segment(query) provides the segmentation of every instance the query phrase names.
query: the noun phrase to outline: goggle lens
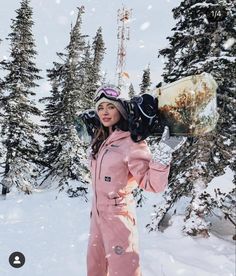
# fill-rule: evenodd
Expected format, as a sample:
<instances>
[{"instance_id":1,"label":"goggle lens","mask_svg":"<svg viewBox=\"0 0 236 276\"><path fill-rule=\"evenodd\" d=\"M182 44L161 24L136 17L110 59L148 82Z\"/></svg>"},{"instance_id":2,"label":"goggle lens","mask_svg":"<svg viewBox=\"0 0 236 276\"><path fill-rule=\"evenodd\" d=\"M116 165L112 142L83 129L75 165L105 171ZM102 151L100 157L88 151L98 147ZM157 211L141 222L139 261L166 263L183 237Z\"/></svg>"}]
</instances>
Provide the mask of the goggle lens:
<instances>
[{"instance_id":1,"label":"goggle lens","mask_svg":"<svg viewBox=\"0 0 236 276\"><path fill-rule=\"evenodd\" d=\"M120 93L120 92L114 89L110 88L103 88L99 90L96 94L95 101L97 101L103 94L108 97L115 98L115 99L119 97Z\"/></svg>"}]
</instances>

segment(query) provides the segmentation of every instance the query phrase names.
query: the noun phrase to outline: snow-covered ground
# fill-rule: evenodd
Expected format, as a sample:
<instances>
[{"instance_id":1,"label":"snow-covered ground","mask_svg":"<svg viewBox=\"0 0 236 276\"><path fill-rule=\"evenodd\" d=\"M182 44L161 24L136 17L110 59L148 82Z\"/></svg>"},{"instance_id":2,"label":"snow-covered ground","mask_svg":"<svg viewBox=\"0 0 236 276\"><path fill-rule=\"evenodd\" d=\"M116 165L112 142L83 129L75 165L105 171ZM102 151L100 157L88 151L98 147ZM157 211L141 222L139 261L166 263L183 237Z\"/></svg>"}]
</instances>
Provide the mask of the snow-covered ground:
<instances>
[{"instance_id":1,"label":"snow-covered ground","mask_svg":"<svg viewBox=\"0 0 236 276\"><path fill-rule=\"evenodd\" d=\"M63 192L57 197L57 193L53 190L37 192L29 196L15 193L9 194L6 200L0 200L0 275L5 276L66 276L86 276L86 251L89 227L89 218L91 195L87 203L78 198L68 198ZM143 276L172 276L176 275L187 276L235 276L235 244L228 236L218 236L212 235L208 238L192 238L181 233L182 216L178 215L173 218L172 225L163 232L148 233L144 226L150 221L150 215L152 211L152 204L159 196L148 193L144 195L148 198L143 208L137 208L140 239L140 246ZM20 250L25 256L26 260L24 266L20 268L11 267L8 260L10 253Z\"/></svg>"}]
</instances>

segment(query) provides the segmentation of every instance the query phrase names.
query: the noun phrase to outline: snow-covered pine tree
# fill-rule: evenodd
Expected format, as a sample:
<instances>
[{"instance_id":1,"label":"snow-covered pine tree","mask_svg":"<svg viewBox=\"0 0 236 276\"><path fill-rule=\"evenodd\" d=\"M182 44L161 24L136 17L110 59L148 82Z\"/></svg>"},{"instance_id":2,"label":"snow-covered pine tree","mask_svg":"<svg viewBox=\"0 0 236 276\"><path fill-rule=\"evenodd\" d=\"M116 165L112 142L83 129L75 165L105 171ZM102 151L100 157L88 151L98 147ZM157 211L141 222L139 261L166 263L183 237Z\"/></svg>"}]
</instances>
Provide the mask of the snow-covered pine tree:
<instances>
[{"instance_id":1,"label":"snow-covered pine tree","mask_svg":"<svg viewBox=\"0 0 236 276\"><path fill-rule=\"evenodd\" d=\"M96 85L94 81L94 77L95 69L93 66L93 58L91 52L91 47L89 43L89 41L84 49L84 54L81 61L81 68L83 68L82 72L81 70L82 75L83 83L81 87L81 94L80 98L84 100L80 101L79 100L79 104L77 108L78 112L81 112L87 109L90 109L92 105L93 100L94 92L96 89Z\"/></svg>"},{"instance_id":2,"label":"snow-covered pine tree","mask_svg":"<svg viewBox=\"0 0 236 276\"><path fill-rule=\"evenodd\" d=\"M103 28L99 27L93 40L92 49L93 47L93 65L94 71L92 75L93 77L94 88L93 92L101 85L101 81L104 76L103 75L101 72L101 65L104 58L105 50L106 50L105 45L102 34L102 29Z\"/></svg>"},{"instance_id":3,"label":"snow-covered pine tree","mask_svg":"<svg viewBox=\"0 0 236 276\"><path fill-rule=\"evenodd\" d=\"M0 174L1 176L4 170L4 165L1 164L4 164L3 159L4 155L5 157L4 150L5 150L2 143L3 142L1 138L0 139ZM2 119L3 115L2 106L2 104L0 100L0 132L1 134ZM2 98L3 94L3 81L0 77L0 98ZM0 38L0 45L2 41ZM1 62L0 60L0 65L1 67ZM2 68L0 67L0 71Z\"/></svg>"},{"instance_id":4,"label":"snow-covered pine tree","mask_svg":"<svg viewBox=\"0 0 236 276\"><path fill-rule=\"evenodd\" d=\"M105 52L105 48L103 39L102 34L102 29L103 28L99 27L93 40L92 47L92 54L91 52L91 48L89 44L88 44L84 57L84 78L85 78L83 90L83 106L79 106L83 110L90 109L94 104L93 100L95 91L101 84L102 75L101 72L101 66L104 56Z\"/></svg>"},{"instance_id":5,"label":"snow-covered pine tree","mask_svg":"<svg viewBox=\"0 0 236 276\"><path fill-rule=\"evenodd\" d=\"M2 97L3 93L3 81L0 77L0 97ZM0 104L0 129L1 127L1 114L2 116L1 111L1 101ZM2 70L2 63L1 65L2 61L1 59L0 62L0 70ZM2 42L2 41L0 38L0 46Z\"/></svg>"},{"instance_id":6,"label":"snow-covered pine tree","mask_svg":"<svg viewBox=\"0 0 236 276\"><path fill-rule=\"evenodd\" d=\"M129 89L128 93L129 99L130 99L135 96L135 92L132 82L129 87Z\"/></svg>"},{"instance_id":7,"label":"snow-covered pine tree","mask_svg":"<svg viewBox=\"0 0 236 276\"><path fill-rule=\"evenodd\" d=\"M5 76L1 84L3 93L0 99L2 107L2 124L1 128L2 142L5 152L2 161L3 170L0 181L3 186L2 195L8 193L13 185L26 193L30 193L35 184L38 168L37 164L40 147L34 136L38 133L39 127L33 121L33 116L40 116L40 111L36 106L34 100L35 93L34 89L38 86L35 82L41 78L39 75L40 70L36 67L35 60L37 53L35 49L35 45L33 36L32 29L34 23L32 18L33 12L29 0L22 0L20 4L20 8L16 10L16 18L12 20L11 29L11 33L7 36L10 43L10 55L9 59L1 61L1 66L4 71Z\"/></svg>"},{"instance_id":8,"label":"snow-covered pine tree","mask_svg":"<svg viewBox=\"0 0 236 276\"><path fill-rule=\"evenodd\" d=\"M143 70L142 81L140 85L139 84L140 88L140 94L142 94L148 92L152 83L151 81L150 74L150 66L149 64L147 68Z\"/></svg>"},{"instance_id":9,"label":"snow-covered pine tree","mask_svg":"<svg viewBox=\"0 0 236 276\"><path fill-rule=\"evenodd\" d=\"M176 153L172 166L169 188L165 194L165 203L156 209L156 213L150 226L150 230L158 228L167 213L170 209L174 210L177 202L182 196L188 196L190 199L186 209L186 215L184 228L185 232L191 235L209 235L209 223L204 219L216 206L221 209L223 213L235 223L235 214L232 210L232 205L235 200L233 184L231 192L224 193L224 182L215 193L219 195L223 193L226 199L231 198L231 204L226 205L229 207L221 208L222 204L222 200L217 200L217 197L206 193L206 188L209 182L216 176L223 175L227 166L235 171L234 158L235 150L234 145L235 119L234 121L235 100L234 96L236 84L236 65L235 61L236 51L236 42L235 44L236 31L234 27L236 18L236 7L232 0L191 0L189 1L182 1L178 7L173 10L174 18L179 21L173 29L174 33L173 36L168 38L170 44L168 48L163 49L158 53L168 59L166 61L163 76L165 82L171 82L186 76L203 72L207 72L213 75L219 86L217 99L220 117L216 129L207 135L197 138L195 138L190 141Z\"/></svg>"},{"instance_id":10,"label":"snow-covered pine tree","mask_svg":"<svg viewBox=\"0 0 236 276\"><path fill-rule=\"evenodd\" d=\"M41 134L45 137L43 150L41 153L41 159L44 159L46 168L51 168L52 163L61 151L61 145L58 140L60 133L63 133L64 125L63 113L61 112L63 101L62 103L61 85L63 78L64 69L63 64L58 62L53 63L54 67L52 69L48 69L47 74L48 80L51 85L51 91L50 89L51 96L45 97L39 100L40 102L45 103L43 118L41 121L47 124L42 126L45 131ZM56 53L61 57L64 55L60 53ZM44 175L42 175L45 181L46 180ZM51 174L49 172L48 176Z\"/></svg>"},{"instance_id":11,"label":"snow-covered pine tree","mask_svg":"<svg viewBox=\"0 0 236 276\"><path fill-rule=\"evenodd\" d=\"M84 54L81 58L80 67L81 80L83 80L80 86L80 92L81 90L80 98L83 101L79 101L79 104L76 111L83 111L92 107L94 103L93 102L94 94L97 88L100 86L102 77L101 72L101 64L104 57L105 49L104 43L102 35L102 29L101 27L97 29L96 35L93 39L92 48L88 42L84 49Z\"/></svg>"},{"instance_id":12,"label":"snow-covered pine tree","mask_svg":"<svg viewBox=\"0 0 236 276\"><path fill-rule=\"evenodd\" d=\"M44 172L44 177L40 184L46 186L49 184L59 183L60 190L66 190L70 196L86 196L87 189L85 185L88 182L86 178L87 169L84 163L85 157L85 153L84 146L77 136L74 126L74 121L76 117L76 113L79 111L79 107L83 105L83 88L85 84L85 70L84 65L86 46L85 35L81 34L82 16L84 12L84 7L78 8L78 14L76 22L71 32L69 45L66 48L66 53L58 53L58 56L62 59L62 63L54 62L54 68L48 71L48 77L52 87L51 92L52 96L41 99L42 102L47 102L44 115L44 121L48 124L44 127L47 129L45 136L46 136L44 151L44 157L48 164L48 168Z\"/></svg>"}]
</instances>

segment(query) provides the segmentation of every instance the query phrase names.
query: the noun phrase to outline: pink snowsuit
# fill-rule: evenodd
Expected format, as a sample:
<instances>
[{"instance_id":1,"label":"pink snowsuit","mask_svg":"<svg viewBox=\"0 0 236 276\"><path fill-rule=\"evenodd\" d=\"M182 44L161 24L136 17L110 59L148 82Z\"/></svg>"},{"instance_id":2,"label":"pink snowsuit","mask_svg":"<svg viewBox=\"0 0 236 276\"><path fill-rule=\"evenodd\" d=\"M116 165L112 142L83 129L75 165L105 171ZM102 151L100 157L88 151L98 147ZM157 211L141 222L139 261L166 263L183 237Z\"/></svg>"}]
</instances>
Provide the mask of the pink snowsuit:
<instances>
[{"instance_id":1,"label":"pink snowsuit","mask_svg":"<svg viewBox=\"0 0 236 276\"><path fill-rule=\"evenodd\" d=\"M90 231L87 255L87 276L141 276L139 260L138 240L136 220L135 203L133 198L132 191L137 185L146 191L157 192L163 191L168 183L169 167L152 161L149 149L145 141L137 143L133 142L128 131L115 130L103 143L100 148L96 160L91 159L91 163L92 185L94 193L92 205Z\"/></svg>"}]
</instances>

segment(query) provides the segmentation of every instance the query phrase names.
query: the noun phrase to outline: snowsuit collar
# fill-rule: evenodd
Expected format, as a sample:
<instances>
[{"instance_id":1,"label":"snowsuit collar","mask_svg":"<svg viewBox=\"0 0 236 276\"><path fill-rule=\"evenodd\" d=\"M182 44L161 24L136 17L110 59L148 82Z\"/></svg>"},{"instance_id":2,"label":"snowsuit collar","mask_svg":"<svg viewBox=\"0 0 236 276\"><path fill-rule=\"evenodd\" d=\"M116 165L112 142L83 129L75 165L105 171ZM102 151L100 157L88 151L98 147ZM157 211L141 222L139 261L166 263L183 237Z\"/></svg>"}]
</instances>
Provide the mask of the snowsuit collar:
<instances>
[{"instance_id":1,"label":"snowsuit collar","mask_svg":"<svg viewBox=\"0 0 236 276\"><path fill-rule=\"evenodd\" d=\"M106 142L106 144L110 144L115 141L119 140L123 138L125 138L129 136L130 136L130 132L129 131L115 130L114 130L107 139Z\"/></svg>"},{"instance_id":2,"label":"snowsuit collar","mask_svg":"<svg viewBox=\"0 0 236 276\"><path fill-rule=\"evenodd\" d=\"M128 131L119 130L115 129L108 137L105 141L104 141L106 145L108 145L114 142L123 138L125 138L129 136L130 136L130 132Z\"/></svg>"},{"instance_id":3,"label":"snowsuit collar","mask_svg":"<svg viewBox=\"0 0 236 276\"><path fill-rule=\"evenodd\" d=\"M129 131L115 130L114 130L102 144L99 149L98 153L100 152L104 145L108 145L114 142L119 140L130 136L130 132Z\"/></svg>"}]
</instances>

